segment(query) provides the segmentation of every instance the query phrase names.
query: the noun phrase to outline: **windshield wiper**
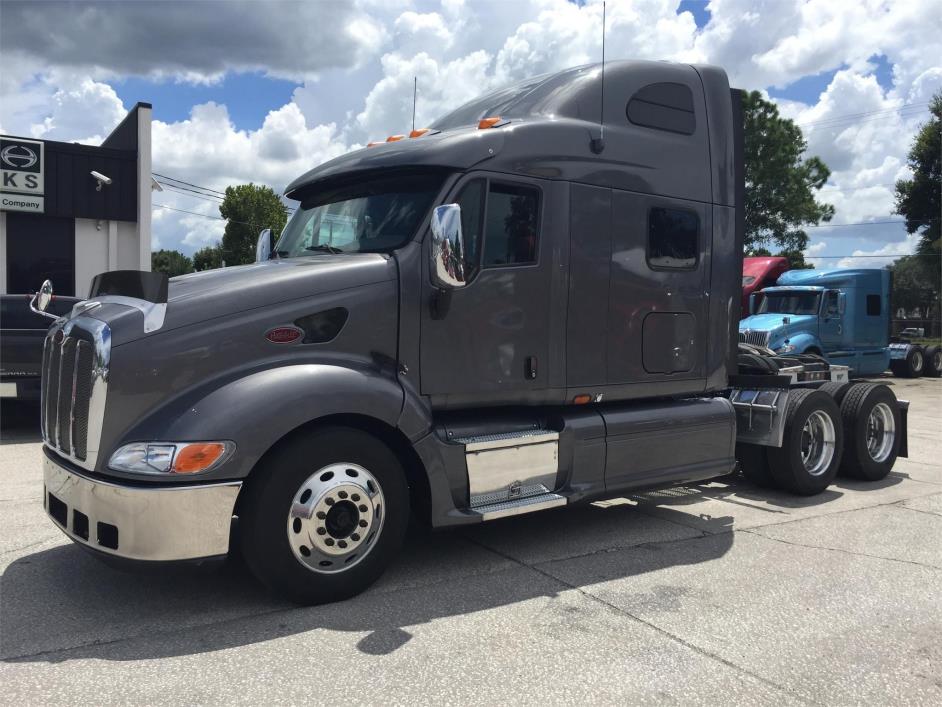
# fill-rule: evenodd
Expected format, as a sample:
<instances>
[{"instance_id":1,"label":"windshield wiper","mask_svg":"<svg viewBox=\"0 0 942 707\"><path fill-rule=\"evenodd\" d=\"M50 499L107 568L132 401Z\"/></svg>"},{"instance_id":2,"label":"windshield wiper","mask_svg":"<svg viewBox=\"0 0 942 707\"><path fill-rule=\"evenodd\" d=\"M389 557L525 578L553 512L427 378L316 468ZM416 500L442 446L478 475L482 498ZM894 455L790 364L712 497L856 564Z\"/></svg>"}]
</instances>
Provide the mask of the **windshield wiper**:
<instances>
[{"instance_id":1,"label":"windshield wiper","mask_svg":"<svg viewBox=\"0 0 942 707\"><path fill-rule=\"evenodd\" d=\"M305 248L306 251L323 252L327 252L333 254L338 254L344 252L340 249L327 244L321 244L309 246Z\"/></svg>"}]
</instances>

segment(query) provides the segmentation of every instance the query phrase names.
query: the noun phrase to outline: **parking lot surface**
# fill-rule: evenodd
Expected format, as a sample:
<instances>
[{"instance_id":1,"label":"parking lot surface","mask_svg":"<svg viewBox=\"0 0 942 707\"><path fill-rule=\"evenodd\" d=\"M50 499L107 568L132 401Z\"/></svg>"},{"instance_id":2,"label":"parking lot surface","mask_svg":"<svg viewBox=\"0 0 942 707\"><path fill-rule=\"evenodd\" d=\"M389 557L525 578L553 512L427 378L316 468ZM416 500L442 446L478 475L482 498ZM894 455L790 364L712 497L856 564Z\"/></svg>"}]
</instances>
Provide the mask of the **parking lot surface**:
<instances>
[{"instance_id":1,"label":"parking lot surface","mask_svg":"<svg viewBox=\"0 0 942 707\"><path fill-rule=\"evenodd\" d=\"M343 603L303 609L272 598L236 562L217 571L179 570L137 575L112 570L70 543L44 516L36 408L4 400L0 458L0 704L346 703L743 703L754 704L942 703L942 380L887 380L900 398L910 399L909 459L900 459L889 478L873 484L842 479L818 497L798 498L752 487L740 479L717 481L510 519L455 533L412 532L400 560L371 591Z\"/></svg>"}]
</instances>

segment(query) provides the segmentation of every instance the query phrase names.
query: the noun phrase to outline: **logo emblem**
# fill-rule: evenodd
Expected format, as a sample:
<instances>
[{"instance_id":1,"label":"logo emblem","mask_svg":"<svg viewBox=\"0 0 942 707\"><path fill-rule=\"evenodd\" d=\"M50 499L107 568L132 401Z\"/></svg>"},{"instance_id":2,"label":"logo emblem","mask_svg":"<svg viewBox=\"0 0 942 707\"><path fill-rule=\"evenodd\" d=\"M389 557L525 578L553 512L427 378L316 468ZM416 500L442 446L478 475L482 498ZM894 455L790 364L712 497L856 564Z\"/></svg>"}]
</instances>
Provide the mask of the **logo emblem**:
<instances>
[{"instance_id":1,"label":"logo emblem","mask_svg":"<svg viewBox=\"0 0 942 707\"><path fill-rule=\"evenodd\" d=\"M270 342L276 344L289 344L299 340L303 337L304 333L300 328L292 326L282 326L268 330L265 335L266 339Z\"/></svg>"},{"instance_id":2,"label":"logo emblem","mask_svg":"<svg viewBox=\"0 0 942 707\"><path fill-rule=\"evenodd\" d=\"M9 145L0 152L0 159L12 169L17 170L29 169L38 162L38 157L33 150L23 145Z\"/></svg>"}]
</instances>

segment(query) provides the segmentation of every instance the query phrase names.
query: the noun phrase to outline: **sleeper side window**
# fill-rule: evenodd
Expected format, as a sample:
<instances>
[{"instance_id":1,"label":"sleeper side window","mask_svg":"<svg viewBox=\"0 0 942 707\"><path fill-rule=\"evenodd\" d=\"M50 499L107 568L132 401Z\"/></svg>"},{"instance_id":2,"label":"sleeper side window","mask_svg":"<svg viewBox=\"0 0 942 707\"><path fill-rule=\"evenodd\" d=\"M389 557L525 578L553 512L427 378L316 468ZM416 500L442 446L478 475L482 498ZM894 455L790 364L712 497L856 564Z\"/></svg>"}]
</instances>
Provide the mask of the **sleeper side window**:
<instances>
[{"instance_id":1,"label":"sleeper side window","mask_svg":"<svg viewBox=\"0 0 942 707\"><path fill-rule=\"evenodd\" d=\"M698 255L699 217L695 212L688 210L656 207L649 210L647 262L653 269L694 269L697 264Z\"/></svg>"},{"instance_id":2,"label":"sleeper side window","mask_svg":"<svg viewBox=\"0 0 942 707\"><path fill-rule=\"evenodd\" d=\"M689 87L681 83L666 82L646 85L633 95L626 106L626 114L629 121L636 125L691 136L695 131L696 125L693 96Z\"/></svg>"},{"instance_id":3,"label":"sleeper side window","mask_svg":"<svg viewBox=\"0 0 942 707\"><path fill-rule=\"evenodd\" d=\"M539 191L530 187L505 184L491 183L487 202L483 262L484 268L536 263L537 259L537 251L539 220Z\"/></svg>"},{"instance_id":4,"label":"sleeper side window","mask_svg":"<svg viewBox=\"0 0 942 707\"><path fill-rule=\"evenodd\" d=\"M475 179L465 185L456 200L461 209L461 223L465 249L464 255L466 280L471 281L479 268L480 258L480 245L482 240L483 230L485 186L486 182L482 179Z\"/></svg>"},{"instance_id":5,"label":"sleeper side window","mask_svg":"<svg viewBox=\"0 0 942 707\"><path fill-rule=\"evenodd\" d=\"M881 312L881 295L866 295L866 307L867 315L872 316L880 316Z\"/></svg>"}]
</instances>

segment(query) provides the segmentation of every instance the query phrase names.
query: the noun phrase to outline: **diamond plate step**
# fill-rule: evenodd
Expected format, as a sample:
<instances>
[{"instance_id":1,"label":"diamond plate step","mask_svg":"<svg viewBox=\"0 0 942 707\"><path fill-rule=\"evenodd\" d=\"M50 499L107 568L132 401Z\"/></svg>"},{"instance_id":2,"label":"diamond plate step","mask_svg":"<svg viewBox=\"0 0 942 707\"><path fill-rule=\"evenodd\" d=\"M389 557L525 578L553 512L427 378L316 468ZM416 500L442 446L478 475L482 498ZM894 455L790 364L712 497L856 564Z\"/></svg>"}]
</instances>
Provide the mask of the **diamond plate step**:
<instances>
[{"instance_id":1,"label":"diamond plate step","mask_svg":"<svg viewBox=\"0 0 942 707\"><path fill-rule=\"evenodd\" d=\"M567 504L567 498L555 493L546 493L529 497L477 506L469 510L475 513L481 515L484 521L543 510Z\"/></svg>"}]
</instances>

